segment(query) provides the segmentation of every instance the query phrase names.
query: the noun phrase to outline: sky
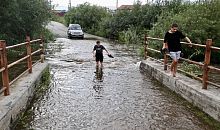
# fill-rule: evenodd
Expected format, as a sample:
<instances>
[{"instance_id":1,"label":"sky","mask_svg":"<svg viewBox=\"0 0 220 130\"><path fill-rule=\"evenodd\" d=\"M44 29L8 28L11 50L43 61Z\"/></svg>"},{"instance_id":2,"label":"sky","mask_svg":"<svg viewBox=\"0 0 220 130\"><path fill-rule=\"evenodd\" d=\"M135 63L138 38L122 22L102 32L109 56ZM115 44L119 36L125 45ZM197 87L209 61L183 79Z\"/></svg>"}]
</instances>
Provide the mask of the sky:
<instances>
[{"instance_id":1,"label":"sky","mask_svg":"<svg viewBox=\"0 0 220 130\"><path fill-rule=\"evenodd\" d=\"M91 3L89 4L95 5L107 7L114 9L116 8L116 2L117 0L71 0L71 2L72 6L76 7L77 5L82 4L86 2ZM55 5L55 9L62 9L60 10L64 9L67 10L68 8L68 6L69 0L52 0L52 4ZM118 0L118 5L118 6L123 5L133 5L133 4L135 0ZM144 4L147 1L145 0L139 0Z\"/></svg>"}]
</instances>

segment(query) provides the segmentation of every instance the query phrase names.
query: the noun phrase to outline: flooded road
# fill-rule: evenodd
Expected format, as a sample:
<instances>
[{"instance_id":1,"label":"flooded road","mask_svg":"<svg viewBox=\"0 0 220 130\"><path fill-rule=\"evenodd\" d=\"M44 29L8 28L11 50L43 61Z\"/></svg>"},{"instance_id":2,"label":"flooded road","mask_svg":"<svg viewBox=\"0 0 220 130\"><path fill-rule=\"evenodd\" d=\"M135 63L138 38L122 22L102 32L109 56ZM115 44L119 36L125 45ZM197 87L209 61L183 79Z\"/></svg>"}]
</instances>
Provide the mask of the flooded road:
<instances>
[{"instance_id":1,"label":"flooded road","mask_svg":"<svg viewBox=\"0 0 220 130\"><path fill-rule=\"evenodd\" d=\"M103 69L96 69L95 65L95 61L92 54L92 49L95 44L95 40L72 40L64 38L59 38L54 43L50 43L49 46L47 58L50 64L51 82L49 88L41 98L34 102L30 109L29 118L17 125L16 130L24 129L45 130L210 130L211 128L207 125L201 122L198 117L197 117L190 112L184 101L172 94L157 82L139 71L139 64L141 59L137 56L136 52L129 50L125 47L102 42L101 42L115 58L108 58L105 53L104 58Z\"/></svg>"}]
</instances>

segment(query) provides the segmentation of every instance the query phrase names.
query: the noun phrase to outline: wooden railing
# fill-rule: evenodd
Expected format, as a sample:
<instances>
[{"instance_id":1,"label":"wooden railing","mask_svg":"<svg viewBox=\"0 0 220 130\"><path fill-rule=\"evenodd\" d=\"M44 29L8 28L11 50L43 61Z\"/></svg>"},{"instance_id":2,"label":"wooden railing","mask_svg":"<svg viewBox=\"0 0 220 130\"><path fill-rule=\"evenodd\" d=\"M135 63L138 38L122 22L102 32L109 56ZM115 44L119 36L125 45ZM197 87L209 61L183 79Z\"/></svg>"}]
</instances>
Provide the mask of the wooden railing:
<instances>
[{"instance_id":1,"label":"wooden railing","mask_svg":"<svg viewBox=\"0 0 220 130\"><path fill-rule=\"evenodd\" d=\"M220 85L216 83L209 81L208 80L208 75L210 70L218 72L220 75L220 69L212 66L210 66L211 49L212 50L220 51L220 48L212 46L212 39L207 39L206 44L207 45L196 44L192 43L192 44L184 42L181 42L181 44L191 45L193 46L205 48L205 50L204 55L205 53L204 63L202 63L194 61L187 59L181 57L180 59L189 63L197 65L201 68L202 68L203 72L202 78L199 77L190 73L184 71L180 69L177 70L187 74L196 79L200 80L203 84L203 89L207 89L207 85L210 84L212 85L220 88ZM155 40L163 42L164 40L164 39L149 37L148 38L146 34L144 39L145 41L145 45L144 49L145 53L144 55L145 59L147 59L149 50L152 51L159 53L161 53L160 51L152 48L148 48L149 40ZM164 63L164 70L167 70L168 62L168 56L171 56L168 54L164 54L163 65Z\"/></svg>"},{"instance_id":2,"label":"wooden railing","mask_svg":"<svg viewBox=\"0 0 220 130\"><path fill-rule=\"evenodd\" d=\"M2 74L2 88L0 89L0 93L4 92L5 97L6 96L10 94L10 85L14 82L19 78L24 75L27 71L30 73L32 73L32 56L37 53L41 53L39 60L36 62L40 62L39 61L43 63L44 61L44 50L42 37L41 39L32 40L31 41L29 36L26 37L26 42L10 46L6 46L6 41L4 40L0 40L0 71ZM24 45L26 46L26 56L25 56L22 58L9 64L8 65L7 52L10 49L16 48L21 46ZM21 62L25 60L27 60L27 64L28 68L22 73L14 79L11 81L9 81L9 73L8 69ZM37 51L32 52L31 44L35 44L33 43L39 43L40 45L40 46Z\"/></svg>"}]
</instances>

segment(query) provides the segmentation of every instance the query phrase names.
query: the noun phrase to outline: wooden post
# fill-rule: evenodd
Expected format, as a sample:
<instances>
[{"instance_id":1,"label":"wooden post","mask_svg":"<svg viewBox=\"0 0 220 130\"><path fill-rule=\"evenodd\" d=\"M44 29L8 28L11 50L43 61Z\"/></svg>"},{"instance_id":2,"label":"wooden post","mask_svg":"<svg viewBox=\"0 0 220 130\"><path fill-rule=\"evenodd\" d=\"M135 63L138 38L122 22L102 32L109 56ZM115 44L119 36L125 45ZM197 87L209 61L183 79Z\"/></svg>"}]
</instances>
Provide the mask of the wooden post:
<instances>
[{"instance_id":1,"label":"wooden post","mask_svg":"<svg viewBox=\"0 0 220 130\"><path fill-rule=\"evenodd\" d=\"M212 39L207 39L206 44L205 56L203 70L203 87L201 88L206 89L207 89L207 84L208 78L209 68L208 67L210 63L211 52L211 48L210 47L212 44Z\"/></svg>"},{"instance_id":2,"label":"wooden post","mask_svg":"<svg viewBox=\"0 0 220 130\"><path fill-rule=\"evenodd\" d=\"M44 63L44 57L45 59L44 55L45 51L44 50L44 43L42 35L41 38L40 44L41 52L40 59L41 57L41 63Z\"/></svg>"},{"instance_id":3,"label":"wooden post","mask_svg":"<svg viewBox=\"0 0 220 130\"><path fill-rule=\"evenodd\" d=\"M27 44L26 43L27 54L29 57L27 59L27 66L28 64L29 73L32 73L32 61L31 50L30 37L31 36L26 36L26 40Z\"/></svg>"},{"instance_id":4,"label":"wooden post","mask_svg":"<svg viewBox=\"0 0 220 130\"><path fill-rule=\"evenodd\" d=\"M145 33L144 42L145 46L144 47L144 59L146 60L147 59L147 55L148 43L147 35Z\"/></svg>"},{"instance_id":5,"label":"wooden post","mask_svg":"<svg viewBox=\"0 0 220 130\"><path fill-rule=\"evenodd\" d=\"M6 96L10 94L9 91L9 77L7 63L8 65L7 60L7 55L6 46L6 42L4 40L0 40L0 48L2 48L1 61L1 67L4 67L5 68L3 72L2 73L2 77L3 87L7 89L4 90L4 95Z\"/></svg>"}]
</instances>

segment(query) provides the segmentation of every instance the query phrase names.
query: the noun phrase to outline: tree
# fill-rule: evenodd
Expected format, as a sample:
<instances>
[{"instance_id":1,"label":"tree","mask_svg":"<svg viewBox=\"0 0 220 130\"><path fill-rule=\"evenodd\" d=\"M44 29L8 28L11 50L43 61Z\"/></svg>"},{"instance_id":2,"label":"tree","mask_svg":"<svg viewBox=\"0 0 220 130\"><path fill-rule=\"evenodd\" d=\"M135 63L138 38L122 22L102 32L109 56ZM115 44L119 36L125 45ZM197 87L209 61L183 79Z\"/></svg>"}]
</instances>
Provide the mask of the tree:
<instances>
[{"instance_id":1,"label":"tree","mask_svg":"<svg viewBox=\"0 0 220 130\"><path fill-rule=\"evenodd\" d=\"M77 23L81 25L84 29L86 31L91 33L99 27L99 23L106 17L110 16L110 12L109 14L106 8L94 5L92 7L89 3L85 2L87 3L82 4L77 7L73 8L65 15L65 19L67 23L68 24L73 23Z\"/></svg>"},{"instance_id":2,"label":"tree","mask_svg":"<svg viewBox=\"0 0 220 130\"><path fill-rule=\"evenodd\" d=\"M212 38L215 43L214 47L215 46L220 46L220 14L220 2L217 0L213 0L211 1L199 3L194 3L188 4L182 3L180 8L184 8L177 13L176 11L171 10L163 12L162 15L159 16L158 21L150 32L150 35L154 37L163 37L165 32L165 31L169 29L171 24L175 22L175 23L179 24L180 28L194 43L203 44L205 43L206 39ZM183 48L184 55L190 57L195 60L202 61L204 60L204 50L199 49L191 49ZM213 56L212 54L212 59L219 59L217 58L220 54L215 52ZM219 62L217 60L213 62ZM196 55L193 53L198 53Z\"/></svg>"},{"instance_id":3,"label":"tree","mask_svg":"<svg viewBox=\"0 0 220 130\"><path fill-rule=\"evenodd\" d=\"M49 21L50 15L50 10L49 10L47 2L44 1L46 0L3 0L2 2L1 0L0 11L0 24L1 28L0 33L0 38L6 40L10 44L15 44L18 42L24 41L25 35L30 34L28 35L33 36L42 31L44 27L42 26L44 25Z\"/></svg>"}]
</instances>

